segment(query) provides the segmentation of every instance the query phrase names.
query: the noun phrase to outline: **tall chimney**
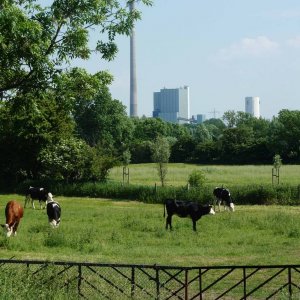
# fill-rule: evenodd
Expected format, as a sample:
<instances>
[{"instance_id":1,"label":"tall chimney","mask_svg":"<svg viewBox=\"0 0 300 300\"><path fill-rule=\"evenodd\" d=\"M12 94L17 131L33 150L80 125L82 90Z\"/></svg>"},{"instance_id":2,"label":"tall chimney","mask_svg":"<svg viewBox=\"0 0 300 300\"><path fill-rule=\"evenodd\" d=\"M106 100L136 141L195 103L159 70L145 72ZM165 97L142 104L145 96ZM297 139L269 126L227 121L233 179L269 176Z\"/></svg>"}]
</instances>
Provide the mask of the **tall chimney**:
<instances>
[{"instance_id":1,"label":"tall chimney","mask_svg":"<svg viewBox=\"0 0 300 300\"><path fill-rule=\"evenodd\" d=\"M134 27L133 27L130 38L130 116L133 117L137 117L137 88L136 69L136 65L135 44L135 31ZM130 6L130 11L134 11L134 1L133 1L129 4Z\"/></svg>"}]
</instances>

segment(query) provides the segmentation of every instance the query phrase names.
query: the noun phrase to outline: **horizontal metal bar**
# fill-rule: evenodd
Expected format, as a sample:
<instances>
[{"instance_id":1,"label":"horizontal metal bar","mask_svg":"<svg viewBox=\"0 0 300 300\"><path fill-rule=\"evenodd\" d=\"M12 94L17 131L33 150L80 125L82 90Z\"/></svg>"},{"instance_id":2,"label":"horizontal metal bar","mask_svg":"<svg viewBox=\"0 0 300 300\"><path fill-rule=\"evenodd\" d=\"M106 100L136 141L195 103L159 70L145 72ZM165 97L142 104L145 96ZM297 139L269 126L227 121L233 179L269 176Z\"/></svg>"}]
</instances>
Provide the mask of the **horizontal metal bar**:
<instances>
[{"instance_id":1,"label":"horizontal metal bar","mask_svg":"<svg viewBox=\"0 0 300 300\"><path fill-rule=\"evenodd\" d=\"M250 269L254 269L258 268L262 269L295 268L300 268L300 264L294 265L290 264L286 265L253 265L219 266L192 266L188 267L184 266L171 266L161 265L153 264L155 265L127 264L100 263L77 262L71 261L54 261L32 260L24 260L4 259L0 259L0 264L40 264L38 265L45 264L59 265L90 266L109 267L130 268L132 267L148 269L147 268L153 269L157 269L190 270L207 269L211 270L234 269L241 269L245 268Z\"/></svg>"}]
</instances>

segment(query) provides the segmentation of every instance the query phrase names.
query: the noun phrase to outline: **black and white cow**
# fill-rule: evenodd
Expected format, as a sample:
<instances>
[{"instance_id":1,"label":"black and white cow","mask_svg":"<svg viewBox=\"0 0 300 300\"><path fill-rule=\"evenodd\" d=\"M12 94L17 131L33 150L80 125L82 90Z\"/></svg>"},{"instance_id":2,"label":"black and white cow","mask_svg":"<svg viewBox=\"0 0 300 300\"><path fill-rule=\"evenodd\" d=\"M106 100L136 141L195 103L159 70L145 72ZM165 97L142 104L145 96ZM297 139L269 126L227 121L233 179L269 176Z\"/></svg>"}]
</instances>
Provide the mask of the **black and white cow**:
<instances>
[{"instance_id":1,"label":"black and white cow","mask_svg":"<svg viewBox=\"0 0 300 300\"><path fill-rule=\"evenodd\" d=\"M216 187L213 191L213 195L214 195L216 200L215 203L217 203L220 211L220 205L222 204L224 205L224 209L225 211L228 207L230 211L234 212L235 208L234 205L233 200L230 193L228 189L221 187Z\"/></svg>"},{"instance_id":2,"label":"black and white cow","mask_svg":"<svg viewBox=\"0 0 300 300\"><path fill-rule=\"evenodd\" d=\"M57 228L60 224L61 218L61 209L60 204L53 200L51 201L47 201L46 209L47 211L48 219L49 223L53 228Z\"/></svg>"},{"instance_id":3,"label":"black and white cow","mask_svg":"<svg viewBox=\"0 0 300 300\"><path fill-rule=\"evenodd\" d=\"M52 195L47 189L40 187L32 187L30 186L26 193L25 203L24 208L26 208L27 203L31 201L32 205L32 208L35 209L34 200L39 200L40 208L41 209L43 208L42 203L43 202L54 200Z\"/></svg>"},{"instance_id":4,"label":"black and white cow","mask_svg":"<svg viewBox=\"0 0 300 300\"><path fill-rule=\"evenodd\" d=\"M165 209L167 210L166 227L167 230L169 225L170 229L172 229L172 215L176 215L182 218L189 217L192 219L193 225L193 230L196 231L196 221L197 221L204 215L210 214L214 215L215 213L211 205L208 205L204 206L194 202L180 201L169 199L165 201L164 212L164 218L165 216Z\"/></svg>"}]
</instances>

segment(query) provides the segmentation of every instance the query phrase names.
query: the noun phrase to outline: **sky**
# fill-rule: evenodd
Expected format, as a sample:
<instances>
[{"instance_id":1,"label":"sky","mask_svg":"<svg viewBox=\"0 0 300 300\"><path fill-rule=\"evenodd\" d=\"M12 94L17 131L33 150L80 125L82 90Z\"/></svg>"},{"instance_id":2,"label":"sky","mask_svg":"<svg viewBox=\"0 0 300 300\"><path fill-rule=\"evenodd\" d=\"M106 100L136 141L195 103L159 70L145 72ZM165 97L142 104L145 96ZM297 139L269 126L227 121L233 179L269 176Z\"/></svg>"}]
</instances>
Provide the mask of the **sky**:
<instances>
[{"instance_id":1,"label":"sky","mask_svg":"<svg viewBox=\"0 0 300 300\"><path fill-rule=\"evenodd\" d=\"M300 0L154 0L153 6L149 7L139 4L135 7L142 11L142 19L137 22L135 27L136 37L136 53L138 108L138 116L152 116L153 106L153 93L163 88L178 88L187 85L190 90L190 115L205 114L207 119L215 117L222 117L224 112L229 110L245 111L245 96L260 96L260 113L263 118L270 119L283 109L300 110ZM129 79L130 71L129 58L130 54L129 37L121 37L116 40L120 51L113 62L103 62L97 56L84 63L84 67L92 73L102 70L108 70L115 77L110 89L113 98L120 100L127 108L129 115Z\"/></svg>"}]
</instances>

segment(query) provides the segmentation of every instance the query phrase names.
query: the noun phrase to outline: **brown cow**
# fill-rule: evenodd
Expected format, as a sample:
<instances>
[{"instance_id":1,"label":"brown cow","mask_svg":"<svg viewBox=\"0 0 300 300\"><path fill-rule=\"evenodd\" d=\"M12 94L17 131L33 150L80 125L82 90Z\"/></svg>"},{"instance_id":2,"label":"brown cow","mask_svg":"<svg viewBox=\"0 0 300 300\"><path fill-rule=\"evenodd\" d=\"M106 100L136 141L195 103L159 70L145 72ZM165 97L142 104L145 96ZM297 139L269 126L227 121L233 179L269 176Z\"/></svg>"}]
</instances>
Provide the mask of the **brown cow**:
<instances>
[{"instance_id":1,"label":"brown cow","mask_svg":"<svg viewBox=\"0 0 300 300\"><path fill-rule=\"evenodd\" d=\"M5 230L7 237L9 237L13 234L14 235L16 235L18 226L20 222L20 220L23 216L24 210L23 212L23 207L16 201L13 200L8 202L5 209L6 223L5 225L1 225Z\"/></svg>"}]
</instances>

